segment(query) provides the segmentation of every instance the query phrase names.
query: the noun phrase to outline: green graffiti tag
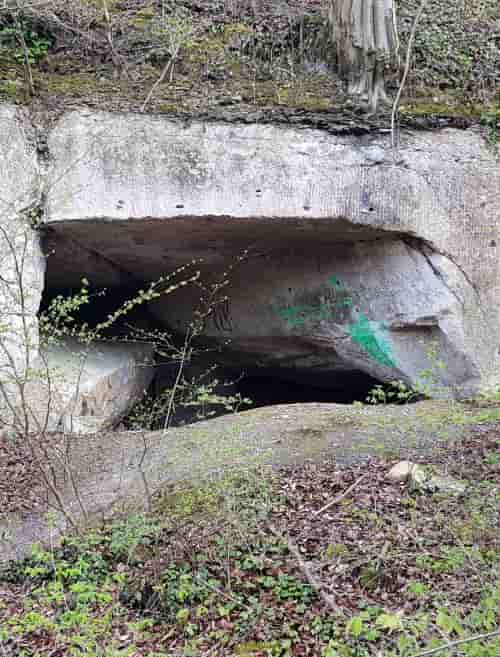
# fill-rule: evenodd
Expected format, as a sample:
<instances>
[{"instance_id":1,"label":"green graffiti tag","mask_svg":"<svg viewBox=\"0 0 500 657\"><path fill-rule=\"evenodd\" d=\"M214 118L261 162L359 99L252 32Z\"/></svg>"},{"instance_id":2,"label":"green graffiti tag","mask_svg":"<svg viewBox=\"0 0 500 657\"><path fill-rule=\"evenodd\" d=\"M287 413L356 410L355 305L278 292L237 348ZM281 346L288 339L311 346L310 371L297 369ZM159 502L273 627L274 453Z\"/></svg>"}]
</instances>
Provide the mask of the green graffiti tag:
<instances>
[{"instance_id":1,"label":"green graffiti tag","mask_svg":"<svg viewBox=\"0 0 500 657\"><path fill-rule=\"evenodd\" d=\"M340 288L344 287L344 285L342 281L335 276L331 276L328 280L328 281L331 286Z\"/></svg>"},{"instance_id":2,"label":"green graffiti tag","mask_svg":"<svg viewBox=\"0 0 500 657\"><path fill-rule=\"evenodd\" d=\"M310 322L316 322L338 318L339 310L353 307L353 299L349 295L342 281L333 275L328 280L328 287L334 289L324 295L334 297L315 304L304 304L280 306L274 308L275 313L292 328L300 327Z\"/></svg>"},{"instance_id":3,"label":"green graffiti tag","mask_svg":"<svg viewBox=\"0 0 500 657\"><path fill-rule=\"evenodd\" d=\"M387 329L384 322L370 320L364 315L358 312L356 307L355 312L344 313L343 309L351 309L353 305L353 299L342 280L333 275L327 281L328 288L323 296L318 295L322 300L316 304L305 304L274 307L276 314L292 328L302 327L308 323L315 323L326 320L332 320L339 324L346 326L349 337L377 362L388 367L397 367L392 357L390 344L387 338Z\"/></svg>"},{"instance_id":4,"label":"green graffiti tag","mask_svg":"<svg viewBox=\"0 0 500 657\"><path fill-rule=\"evenodd\" d=\"M337 309L352 307L353 303L352 298L345 298L337 301L326 302L315 305L298 305L283 307L277 307L274 309L278 316L289 324L293 328L305 325L308 322L316 322L328 319L333 318Z\"/></svg>"},{"instance_id":5,"label":"green graffiti tag","mask_svg":"<svg viewBox=\"0 0 500 657\"><path fill-rule=\"evenodd\" d=\"M372 321L362 314L359 314L356 322L350 325L349 330L349 334L352 340L358 344L375 360L381 364L390 367L397 367L391 356L391 350L385 335L387 331L384 322Z\"/></svg>"},{"instance_id":6,"label":"green graffiti tag","mask_svg":"<svg viewBox=\"0 0 500 657\"><path fill-rule=\"evenodd\" d=\"M365 315L358 313L356 308L354 312L344 313L343 309L351 309L353 305L353 299L343 281L333 274L328 280L324 295L320 296L321 300L318 304L305 304L274 307L276 314L292 328L302 327L308 323L315 323L326 320L332 320L338 324L345 326L351 339L377 362L388 367L397 367L392 357L390 344L387 335L387 329L384 322L369 320Z\"/></svg>"}]
</instances>

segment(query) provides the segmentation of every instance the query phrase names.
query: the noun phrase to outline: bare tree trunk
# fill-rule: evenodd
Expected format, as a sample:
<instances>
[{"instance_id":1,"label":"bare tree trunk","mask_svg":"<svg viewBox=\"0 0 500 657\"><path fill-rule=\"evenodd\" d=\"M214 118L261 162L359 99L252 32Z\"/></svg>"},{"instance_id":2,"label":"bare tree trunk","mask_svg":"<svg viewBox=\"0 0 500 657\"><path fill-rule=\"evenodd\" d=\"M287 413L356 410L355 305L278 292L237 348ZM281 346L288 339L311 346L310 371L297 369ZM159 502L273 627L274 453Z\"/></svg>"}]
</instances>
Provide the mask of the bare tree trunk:
<instances>
[{"instance_id":1,"label":"bare tree trunk","mask_svg":"<svg viewBox=\"0 0 500 657\"><path fill-rule=\"evenodd\" d=\"M348 93L359 97L368 104L372 111L376 111L379 102L388 102L385 86L387 74L396 67L399 46L397 32L394 0L330 0L329 19L337 51L337 60L339 73L348 80Z\"/></svg>"}]
</instances>

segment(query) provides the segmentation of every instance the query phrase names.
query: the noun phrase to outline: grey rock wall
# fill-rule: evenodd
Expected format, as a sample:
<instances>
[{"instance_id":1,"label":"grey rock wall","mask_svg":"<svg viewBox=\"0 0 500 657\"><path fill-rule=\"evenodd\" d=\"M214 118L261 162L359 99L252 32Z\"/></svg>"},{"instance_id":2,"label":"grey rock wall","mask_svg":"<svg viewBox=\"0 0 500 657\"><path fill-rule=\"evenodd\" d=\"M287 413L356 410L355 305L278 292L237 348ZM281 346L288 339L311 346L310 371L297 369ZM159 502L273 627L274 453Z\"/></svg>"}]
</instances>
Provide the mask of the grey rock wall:
<instances>
[{"instance_id":1,"label":"grey rock wall","mask_svg":"<svg viewBox=\"0 0 500 657\"><path fill-rule=\"evenodd\" d=\"M384 381L399 378L415 384L423 370L435 368L434 394L467 395L482 386L500 385L500 214L498 161L478 132L454 130L402 133L400 149L392 151L389 135L335 136L318 130L285 128L276 126L192 122L184 124L159 117L86 111L68 112L47 132L47 169L44 176L43 236L47 252L47 285L54 288L76 286L84 276L98 286L132 287L156 278L195 258L206 281L216 280L246 251L245 260L232 271L227 303L220 307L207 328L207 336L223 343L230 339L234 357L245 367L285 369L298 377L316 372L339 379L344 371L362 371ZM9 173L4 184L12 195L18 184L16 148L32 155L22 174L35 199L42 189L27 133L29 124L17 111L6 107L1 111L14 122L4 149ZM181 332L197 304L197 291L187 289L150 309L160 324ZM39 258L33 250L32 267L40 280Z\"/></svg>"},{"instance_id":2,"label":"grey rock wall","mask_svg":"<svg viewBox=\"0 0 500 657\"><path fill-rule=\"evenodd\" d=\"M255 360L278 361L285 357L292 368L360 368L381 379L402 378L414 383L417 373L433 364L425 354L433 353L434 362L445 362L438 372L440 383L461 386L465 395L480 383L494 385L499 381L500 272L499 163L478 132L453 130L403 134L400 150L392 152L389 135L337 137L317 130L283 128L269 125L179 124L163 118L83 112L65 115L49 136L53 193L48 196L46 225L103 255L120 270L152 278L193 258L204 258L206 276L220 275L243 250L248 248L248 264L235 272L229 301L231 324L212 326L208 333L220 339L231 339L237 352L251 351ZM156 315L171 326L183 325L196 303L188 292L155 308ZM348 319L325 309L325 287L335 275L342 280L353 303ZM293 319L301 307L309 317ZM358 329L358 344L349 337ZM388 349L389 361L379 354ZM108 273L93 272L104 280Z\"/></svg>"},{"instance_id":3,"label":"grey rock wall","mask_svg":"<svg viewBox=\"0 0 500 657\"><path fill-rule=\"evenodd\" d=\"M79 434L94 434L113 428L126 414L133 403L141 398L147 390L154 376L153 355L153 345L134 343L110 343L97 341L89 345L85 345L73 339L67 338L49 346L43 346L34 367L40 375L26 386L25 395L33 415L33 422L50 432L55 431Z\"/></svg>"},{"instance_id":4,"label":"grey rock wall","mask_svg":"<svg viewBox=\"0 0 500 657\"><path fill-rule=\"evenodd\" d=\"M38 331L36 318L44 283L45 261L42 255L38 234L29 224L37 218L37 209L40 205L41 187L35 144L35 135L27 116L23 111L13 107L0 105L0 430L11 427L17 413L14 409L19 404L27 372L38 356Z\"/></svg>"},{"instance_id":5,"label":"grey rock wall","mask_svg":"<svg viewBox=\"0 0 500 657\"><path fill-rule=\"evenodd\" d=\"M379 239L326 245L312 244L294 252L275 252L252 259L242 266L225 292L229 300L215 308L205 333L219 341L228 340L243 367L248 371L257 358L261 367L274 368L276 375L300 377L315 372L324 385L328 383L327 372L332 374L331 387L340 387L344 370L359 370L381 381L401 380L430 387L434 396L472 394L480 383L480 372L473 345L469 345L464 328L469 322L462 300L436 272L437 266L425 247L381 236ZM194 288L164 299L152 307L152 312L166 323L174 317L187 324L197 306L198 291ZM434 368L433 375L425 381L420 374Z\"/></svg>"}]
</instances>

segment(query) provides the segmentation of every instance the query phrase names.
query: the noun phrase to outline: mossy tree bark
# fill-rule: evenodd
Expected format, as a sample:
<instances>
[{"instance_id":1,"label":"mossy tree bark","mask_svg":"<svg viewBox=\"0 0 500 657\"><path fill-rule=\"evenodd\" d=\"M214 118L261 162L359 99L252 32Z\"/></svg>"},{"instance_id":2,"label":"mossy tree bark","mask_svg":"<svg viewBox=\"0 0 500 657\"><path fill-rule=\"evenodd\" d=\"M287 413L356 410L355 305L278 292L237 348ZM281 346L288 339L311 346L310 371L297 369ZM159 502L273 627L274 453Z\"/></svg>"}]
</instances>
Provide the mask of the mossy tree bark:
<instances>
[{"instance_id":1,"label":"mossy tree bark","mask_svg":"<svg viewBox=\"0 0 500 657\"><path fill-rule=\"evenodd\" d=\"M388 102L385 87L387 75L396 68L399 47L396 22L395 0L330 0L329 18L337 51L337 63L340 74L348 80L348 93L359 97L368 104L372 111L376 111L380 102Z\"/></svg>"}]
</instances>

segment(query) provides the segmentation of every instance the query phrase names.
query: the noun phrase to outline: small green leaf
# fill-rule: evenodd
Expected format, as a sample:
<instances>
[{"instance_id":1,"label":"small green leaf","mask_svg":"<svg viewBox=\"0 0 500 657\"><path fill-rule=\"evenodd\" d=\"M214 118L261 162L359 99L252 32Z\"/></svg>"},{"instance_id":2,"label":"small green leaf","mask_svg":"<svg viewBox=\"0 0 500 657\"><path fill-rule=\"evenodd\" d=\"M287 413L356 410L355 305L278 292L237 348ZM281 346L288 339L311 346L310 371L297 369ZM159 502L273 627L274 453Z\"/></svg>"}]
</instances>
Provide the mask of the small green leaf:
<instances>
[{"instance_id":1,"label":"small green leaf","mask_svg":"<svg viewBox=\"0 0 500 657\"><path fill-rule=\"evenodd\" d=\"M402 621L400 615L394 614L383 613L377 617L376 622L375 620L376 625L382 629L387 630L391 633L394 631L401 630L403 629Z\"/></svg>"},{"instance_id":2,"label":"small green leaf","mask_svg":"<svg viewBox=\"0 0 500 657\"><path fill-rule=\"evenodd\" d=\"M182 625L186 625L187 621L188 621L190 616L190 612L188 608L182 608L177 612L176 617L177 621Z\"/></svg>"},{"instance_id":3,"label":"small green leaf","mask_svg":"<svg viewBox=\"0 0 500 657\"><path fill-rule=\"evenodd\" d=\"M346 633L356 638L360 636L364 629L364 623L363 619L359 616L353 616L348 622L346 626Z\"/></svg>"},{"instance_id":4,"label":"small green leaf","mask_svg":"<svg viewBox=\"0 0 500 657\"><path fill-rule=\"evenodd\" d=\"M463 628L458 617L456 615L452 615L448 614L442 610L440 610L437 615L436 620L436 625L449 635L455 633L459 635L463 634Z\"/></svg>"}]
</instances>

